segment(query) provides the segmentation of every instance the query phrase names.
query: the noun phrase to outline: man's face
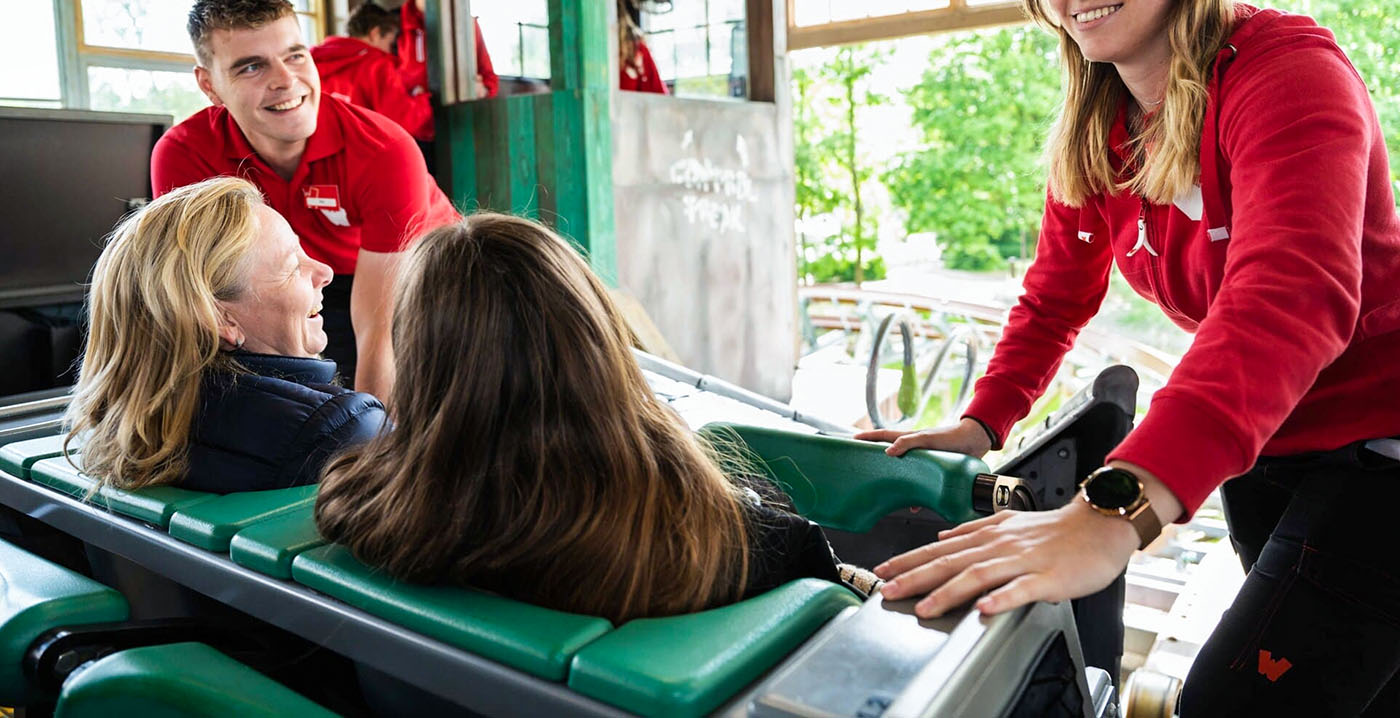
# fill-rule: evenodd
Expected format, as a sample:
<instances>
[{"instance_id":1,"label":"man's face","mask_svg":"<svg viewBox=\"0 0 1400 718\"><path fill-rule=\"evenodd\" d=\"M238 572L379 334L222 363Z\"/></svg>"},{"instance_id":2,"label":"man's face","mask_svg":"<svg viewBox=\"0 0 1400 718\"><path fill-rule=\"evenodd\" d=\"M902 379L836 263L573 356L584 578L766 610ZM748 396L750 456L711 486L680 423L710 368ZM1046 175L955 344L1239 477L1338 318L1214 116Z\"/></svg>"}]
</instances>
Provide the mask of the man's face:
<instances>
[{"instance_id":1,"label":"man's face","mask_svg":"<svg viewBox=\"0 0 1400 718\"><path fill-rule=\"evenodd\" d=\"M196 76L201 89L215 105L224 105L255 147L261 144L287 145L303 142L315 132L320 92L319 77L309 52L303 42L299 25L294 16L289 15L255 29L215 30L208 38L210 67L196 67Z\"/></svg>"}]
</instances>

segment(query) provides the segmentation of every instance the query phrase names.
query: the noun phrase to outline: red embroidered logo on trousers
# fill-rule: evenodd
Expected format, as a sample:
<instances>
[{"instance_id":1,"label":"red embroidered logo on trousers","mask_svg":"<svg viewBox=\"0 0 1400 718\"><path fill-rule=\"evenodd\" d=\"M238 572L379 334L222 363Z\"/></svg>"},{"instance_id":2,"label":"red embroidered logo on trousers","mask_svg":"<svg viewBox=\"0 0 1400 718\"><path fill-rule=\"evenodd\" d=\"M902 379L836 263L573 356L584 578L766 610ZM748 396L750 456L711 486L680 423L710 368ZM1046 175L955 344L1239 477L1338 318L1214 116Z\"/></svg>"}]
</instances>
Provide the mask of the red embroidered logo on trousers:
<instances>
[{"instance_id":1,"label":"red embroidered logo on trousers","mask_svg":"<svg viewBox=\"0 0 1400 718\"><path fill-rule=\"evenodd\" d=\"M1267 678L1272 682L1276 682L1281 676L1291 668L1292 664L1288 659L1284 658L1275 659L1270 651L1263 650L1259 651L1258 667L1259 673Z\"/></svg>"}]
</instances>

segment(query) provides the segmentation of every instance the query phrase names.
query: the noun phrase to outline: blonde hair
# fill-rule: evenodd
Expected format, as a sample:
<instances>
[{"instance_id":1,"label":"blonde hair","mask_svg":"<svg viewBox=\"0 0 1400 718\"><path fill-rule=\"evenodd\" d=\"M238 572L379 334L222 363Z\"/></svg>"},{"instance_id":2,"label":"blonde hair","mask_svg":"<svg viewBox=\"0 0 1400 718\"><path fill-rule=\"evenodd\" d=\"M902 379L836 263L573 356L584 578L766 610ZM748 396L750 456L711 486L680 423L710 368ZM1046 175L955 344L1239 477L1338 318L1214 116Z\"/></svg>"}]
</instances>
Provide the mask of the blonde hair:
<instances>
[{"instance_id":1,"label":"blonde hair","mask_svg":"<svg viewBox=\"0 0 1400 718\"><path fill-rule=\"evenodd\" d=\"M414 248L400 280L394 314L396 429L334 459L326 469L314 513L322 536L347 546L357 558L402 580L472 585L559 610L602 616L619 623L634 617L682 613L737 600L744 592L749 560L744 496L670 409L655 398L630 351L632 335L604 287L569 243L538 223L506 215L481 213L428 233Z\"/></svg>"},{"instance_id":2,"label":"blonde hair","mask_svg":"<svg viewBox=\"0 0 1400 718\"><path fill-rule=\"evenodd\" d=\"M219 177L171 191L122 221L114 231L96 263L89 293L87 344L66 422L69 429L64 448L77 436L83 439L84 472L107 484L129 489L182 480L187 467L187 448L205 370L226 360L220 352L218 300L234 300L244 292L247 279L245 261L259 231L255 209L263 202L257 188L243 179Z\"/></svg>"},{"instance_id":3,"label":"blonde hair","mask_svg":"<svg viewBox=\"0 0 1400 718\"><path fill-rule=\"evenodd\" d=\"M1125 179L1120 180L1111 163L1110 131L1127 90L1112 63L1087 61L1067 31L1057 25L1039 0L1024 0L1024 9L1037 23L1059 34L1065 92L1064 105L1050 132L1046 148L1050 187L1055 199L1070 206L1079 207L1091 196L1107 191L1125 191L1165 205L1197 183L1200 170L1199 149L1212 63L1232 28L1236 0L1177 0L1169 12L1168 33L1171 55L1165 99L1157 112L1147 117L1131 145Z\"/></svg>"}]
</instances>

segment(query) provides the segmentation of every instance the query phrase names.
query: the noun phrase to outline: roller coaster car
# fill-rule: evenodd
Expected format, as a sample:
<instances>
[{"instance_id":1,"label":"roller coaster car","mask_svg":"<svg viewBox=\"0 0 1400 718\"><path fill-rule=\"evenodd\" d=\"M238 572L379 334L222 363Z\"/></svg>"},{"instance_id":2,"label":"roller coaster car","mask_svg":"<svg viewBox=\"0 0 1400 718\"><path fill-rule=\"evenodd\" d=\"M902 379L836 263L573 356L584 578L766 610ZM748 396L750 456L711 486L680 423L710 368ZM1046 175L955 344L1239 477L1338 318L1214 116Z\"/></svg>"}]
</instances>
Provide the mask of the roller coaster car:
<instances>
[{"instance_id":1,"label":"roller coaster car","mask_svg":"<svg viewBox=\"0 0 1400 718\"><path fill-rule=\"evenodd\" d=\"M701 716L1109 715L1116 710L1108 674L1085 666L1078 633L1068 604L1037 604L986 619L964 608L936 621L918 621L907 602L863 601L841 586L806 578L737 604L688 615L631 621L618 627L601 618L561 613L472 589L400 584L318 537L312 517L315 487L216 496L167 486L135 491L99 489L81 471L81 452L63 457L62 437L53 434L0 445L0 505L87 545L87 554L134 566L143 583L92 568L120 592L13 547L0 551L0 569L9 580L0 587L0 672L9 671L16 689L4 699L69 716L94 714L111 705L131 714L181 715L323 713L323 709L265 676L255 652L195 617L187 630L129 620L163 613L141 605L161 582L208 597L260 630L314 643L360 673L370 705L345 698L334 709L353 714L406 706L388 693L418 701L416 710L501 715L628 715ZM741 438L801 512L836 530L840 547L878 551L892 540L930 540L899 526L958 523L995 509L998 478L977 458L921 451L893 460L869 442L736 426L706 428L708 433ZM1003 503L1067 499L1075 477L1120 438L1132 411L1121 402L1131 372L1114 367L1060 411L1009 465L1027 472ZM26 540L25 527L19 521L2 529L7 540ZM327 690L288 679L291 688L320 697ZM1121 604L1093 621L1121 621ZM913 504L927 509L911 517L899 512Z\"/></svg>"}]
</instances>

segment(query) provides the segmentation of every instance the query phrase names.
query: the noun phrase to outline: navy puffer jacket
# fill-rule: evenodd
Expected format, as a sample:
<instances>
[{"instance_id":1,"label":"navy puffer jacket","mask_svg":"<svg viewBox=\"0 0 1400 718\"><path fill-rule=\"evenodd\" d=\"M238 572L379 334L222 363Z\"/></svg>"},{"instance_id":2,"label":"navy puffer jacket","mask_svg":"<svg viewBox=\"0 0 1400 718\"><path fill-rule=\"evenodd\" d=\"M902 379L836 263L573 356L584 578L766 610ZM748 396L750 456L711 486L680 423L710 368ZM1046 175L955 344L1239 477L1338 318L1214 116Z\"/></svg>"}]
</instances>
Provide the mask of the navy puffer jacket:
<instances>
[{"instance_id":1,"label":"navy puffer jacket","mask_svg":"<svg viewBox=\"0 0 1400 718\"><path fill-rule=\"evenodd\" d=\"M189 452L189 476L180 486L195 490L223 493L272 489L315 483L328 458L344 447L369 440L388 425L383 405L376 397L331 384L337 371L335 361L237 352L232 356L247 373L216 371L205 376L202 387L201 406L193 427Z\"/></svg>"}]
</instances>

